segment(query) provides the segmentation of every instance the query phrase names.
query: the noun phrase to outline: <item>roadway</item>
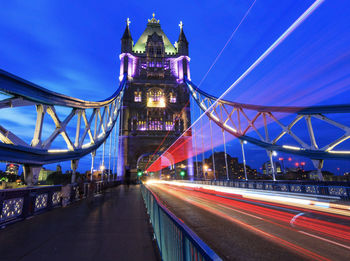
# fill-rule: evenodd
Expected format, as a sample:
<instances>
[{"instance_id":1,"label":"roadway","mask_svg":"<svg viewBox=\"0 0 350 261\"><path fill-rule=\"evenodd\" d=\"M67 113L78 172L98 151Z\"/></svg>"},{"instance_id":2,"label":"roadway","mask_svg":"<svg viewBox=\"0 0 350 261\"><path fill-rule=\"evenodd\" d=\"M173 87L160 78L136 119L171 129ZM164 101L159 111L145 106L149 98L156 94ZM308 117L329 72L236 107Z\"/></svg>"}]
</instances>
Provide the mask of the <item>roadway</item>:
<instances>
[{"instance_id":1,"label":"roadway","mask_svg":"<svg viewBox=\"0 0 350 261\"><path fill-rule=\"evenodd\" d=\"M206 189L160 183L148 183L147 187L152 190L169 209L187 225L221 257L225 260L350 260L350 212L343 210L333 212L326 208L327 212L323 211L321 207L303 207L297 204L291 204L287 205L280 202L245 198L240 195Z\"/></svg>"}]
</instances>

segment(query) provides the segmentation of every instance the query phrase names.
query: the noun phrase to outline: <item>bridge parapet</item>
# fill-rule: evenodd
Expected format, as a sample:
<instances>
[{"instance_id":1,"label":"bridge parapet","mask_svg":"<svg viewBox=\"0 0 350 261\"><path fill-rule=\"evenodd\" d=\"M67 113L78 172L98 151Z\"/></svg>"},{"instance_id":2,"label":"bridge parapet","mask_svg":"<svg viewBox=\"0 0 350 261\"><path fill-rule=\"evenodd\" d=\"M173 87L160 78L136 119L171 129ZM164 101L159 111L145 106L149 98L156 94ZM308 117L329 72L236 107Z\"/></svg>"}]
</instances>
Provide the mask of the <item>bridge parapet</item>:
<instances>
[{"instance_id":1,"label":"bridge parapet","mask_svg":"<svg viewBox=\"0 0 350 261\"><path fill-rule=\"evenodd\" d=\"M0 191L0 224L1 226L22 220L29 217L45 212L49 210L69 204L89 196L91 183L85 183L81 186L75 183L70 185L68 197L66 203L62 193L62 186L60 185L37 187L14 189L6 189ZM109 187L120 184L120 181L115 181L105 182L99 181L94 188L93 195L100 194L104 191L103 190Z\"/></svg>"},{"instance_id":2,"label":"bridge parapet","mask_svg":"<svg viewBox=\"0 0 350 261\"><path fill-rule=\"evenodd\" d=\"M143 197L154 231L154 235L163 260L218 260L216 261L223 260L211 249L193 232L179 219L166 208L160 201L145 185L141 184L141 189Z\"/></svg>"},{"instance_id":3,"label":"bridge parapet","mask_svg":"<svg viewBox=\"0 0 350 261\"><path fill-rule=\"evenodd\" d=\"M181 180L178 182L192 182L196 184L222 186L247 189L267 191L272 191L284 193L310 195L327 198L335 200L343 200L350 201L350 182L326 182L304 181L289 181L285 180L281 181L263 180L256 180L252 181L238 180L233 181L231 180L203 180L185 181Z\"/></svg>"}]
</instances>

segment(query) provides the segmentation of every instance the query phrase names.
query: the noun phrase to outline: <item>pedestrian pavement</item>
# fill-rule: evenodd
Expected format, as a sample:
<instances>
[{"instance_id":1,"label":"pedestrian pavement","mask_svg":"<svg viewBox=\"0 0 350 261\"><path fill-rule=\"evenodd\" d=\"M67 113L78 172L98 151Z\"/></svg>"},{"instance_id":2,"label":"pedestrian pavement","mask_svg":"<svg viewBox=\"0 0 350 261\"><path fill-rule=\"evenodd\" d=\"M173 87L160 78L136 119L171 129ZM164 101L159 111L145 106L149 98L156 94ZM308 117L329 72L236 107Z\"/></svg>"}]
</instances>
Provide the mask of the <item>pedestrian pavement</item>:
<instances>
[{"instance_id":1,"label":"pedestrian pavement","mask_svg":"<svg viewBox=\"0 0 350 261\"><path fill-rule=\"evenodd\" d=\"M152 239L151 226L148 220L139 185L129 187L121 185L117 187L106 190L102 195L95 197L90 201L86 199L75 203L65 208L58 208L23 221L15 223L0 230L0 261L8 261L21 260L28 261L48 260L52 261L59 260L82 260L86 261L95 260L107 261L112 260L160 260Z\"/></svg>"}]
</instances>

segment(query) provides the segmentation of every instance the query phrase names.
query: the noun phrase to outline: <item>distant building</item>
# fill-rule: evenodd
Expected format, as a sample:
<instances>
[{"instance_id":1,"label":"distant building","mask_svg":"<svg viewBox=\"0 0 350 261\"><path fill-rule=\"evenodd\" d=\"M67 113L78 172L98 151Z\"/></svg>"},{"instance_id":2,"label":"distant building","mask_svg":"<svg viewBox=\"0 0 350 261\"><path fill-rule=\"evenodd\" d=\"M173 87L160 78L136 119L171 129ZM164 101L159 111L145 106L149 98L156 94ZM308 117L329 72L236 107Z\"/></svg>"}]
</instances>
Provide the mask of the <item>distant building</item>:
<instances>
[{"instance_id":1,"label":"distant building","mask_svg":"<svg viewBox=\"0 0 350 261\"><path fill-rule=\"evenodd\" d=\"M265 175L272 175L273 171L271 166L271 162L269 161L268 161L264 163L262 167L263 173ZM274 161L273 164L274 164L275 174L282 174L284 171L280 162L278 161Z\"/></svg>"},{"instance_id":2,"label":"distant building","mask_svg":"<svg viewBox=\"0 0 350 261\"><path fill-rule=\"evenodd\" d=\"M49 170L44 168L42 168L39 173L38 181L40 182L41 181L46 181L49 176L56 171Z\"/></svg>"},{"instance_id":3,"label":"distant building","mask_svg":"<svg viewBox=\"0 0 350 261\"><path fill-rule=\"evenodd\" d=\"M197 163L194 161L193 165L195 177L210 179L213 179L214 177L213 154L209 158L205 159L205 165L201 161ZM229 179L245 179L244 167L244 163L239 163L237 157L232 157L227 153L227 157L228 173ZM215 171L215 175L217 179L227 179L225 157L225 152L215 152L214 155ZM248 179L253 179L257 177L257 170L252 168L248 165L246 165L246 168ZM197 173L197 164L198 166L198 176Z\"/></svg>"},{"instance_id":4,"label":"distant building","mask_svg":"<svg viewBox=\"0 0 350 261\"><path fill-rule=\"evenodd\" d=\"M61 165L58 164L56 167L56 172L61 173L62 173L62 169Z\"/></svg>"}]
</instances>

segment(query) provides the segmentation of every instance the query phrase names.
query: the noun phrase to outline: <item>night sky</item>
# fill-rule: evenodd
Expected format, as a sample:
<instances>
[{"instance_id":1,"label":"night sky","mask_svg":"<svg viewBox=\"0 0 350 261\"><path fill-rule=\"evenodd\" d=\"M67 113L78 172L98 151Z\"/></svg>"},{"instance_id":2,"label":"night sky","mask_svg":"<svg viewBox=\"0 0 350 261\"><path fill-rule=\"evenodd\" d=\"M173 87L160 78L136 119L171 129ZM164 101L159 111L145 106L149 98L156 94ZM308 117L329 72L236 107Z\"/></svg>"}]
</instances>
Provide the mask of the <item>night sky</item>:
<instances>
[{"instance_id":1,"label":"night sky","mask_svg":"<svg viewBox=\"0 0 350 261\"><path fill-rule=\"evenodd\" d=\"M205 1L97 1L37 0L27 1L13 0L0 2L0 68L51 90L87 100L101 100L111 95L118 86L120 43L120 39L125 28L125 20L129 17L131 21L130 30L135 43L145 28L154 11L160 22L163 30L173 44L178 39L180 19L184 24L184 31L189 42L191 75L192 81L198 84L202 82L201 89L219 96L315 1L305 0L256 0L249 13L235 33L218 61L202 83L204 76L223 47L252 4L255 0ZM269 105L301 105L306 106L325 104L340 104L349 103L350 93L350 2L345 0L327 0L302 24L263 62L242 82L224 98L239 102ZM0 121L8 128L28 139L32 137L32 133L35 123L35 114L9 111L0 114ZM267 158L266 153L260 149L247 145L247 163L258 169ZM327 161L324 168L339 173L350 170L350 163L345 161ZM228 148L231 155L240 157L238 141L229 141ZM84 171L91 168L87 165L91 156L86 156L80 163L79 170ZM349 124L350 120L339 117L342 122ZM307 169L312 167L309 161ZM68 168L68 164L63 164L64 168Z\"/></svg>"}]
</instances>

